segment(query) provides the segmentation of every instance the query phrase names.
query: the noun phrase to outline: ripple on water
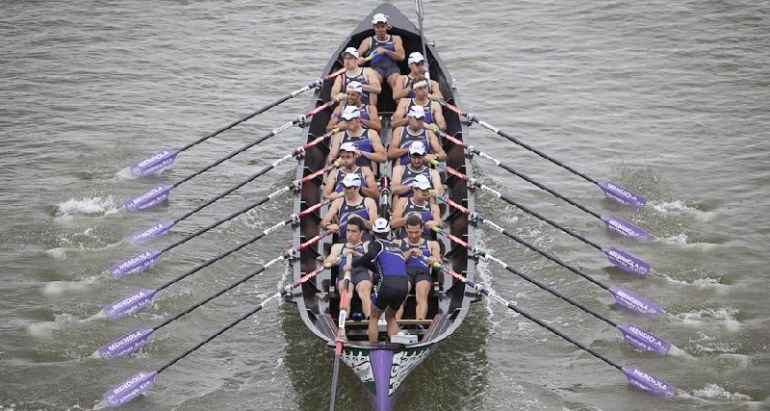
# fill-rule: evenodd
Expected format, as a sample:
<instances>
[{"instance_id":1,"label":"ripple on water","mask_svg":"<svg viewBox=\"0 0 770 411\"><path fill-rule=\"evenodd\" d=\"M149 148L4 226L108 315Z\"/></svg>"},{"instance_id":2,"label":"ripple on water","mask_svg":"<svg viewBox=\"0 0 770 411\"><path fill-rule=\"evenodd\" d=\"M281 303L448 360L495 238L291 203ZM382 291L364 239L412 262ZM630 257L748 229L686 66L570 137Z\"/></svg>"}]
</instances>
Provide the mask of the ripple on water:
<instances>
[{"instance_id":1,"label":"ripple on water","mask_svg":"<svg viewBox=\"0 0 770 411\"><path fill-rule=\"evenodd\" d=\"M111 195L106 197L94 197L77 199L71 198L57 205L55 216L59 219L64 220L76 216L103 216L113 214L119 212L122 207Z\"/></svg>"}]
</instances>

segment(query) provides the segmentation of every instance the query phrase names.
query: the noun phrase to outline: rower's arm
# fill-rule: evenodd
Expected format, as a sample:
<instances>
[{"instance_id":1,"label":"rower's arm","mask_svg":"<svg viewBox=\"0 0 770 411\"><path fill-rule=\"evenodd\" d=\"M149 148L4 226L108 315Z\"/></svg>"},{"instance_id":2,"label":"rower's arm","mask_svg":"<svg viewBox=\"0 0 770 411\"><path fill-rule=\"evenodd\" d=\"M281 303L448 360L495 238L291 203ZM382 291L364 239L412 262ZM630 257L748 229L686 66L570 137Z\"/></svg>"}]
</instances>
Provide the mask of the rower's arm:
<instances>
[{"instance_id":1,"label":"rower's arm","mask_svg":"<svg viewBox=\"0 0 770 411\"><path fill-rule=\"evenodd\" d=\"M360 188L362 192L365 196L375 199L375 200L379 198L379 189L375 180L374 175L371 169L367 167L362 167L361 169L363 173L364 179L366 184Z\"/></svg>"},{"instance_id":2,"label":"rower's arm","mask_svg":"<svg viewBox=\"0 0 770 411\"><path fill-rule=\"evenodd\" d=\"M410 187L402 184L402 180L403 172L406 168L402 165L398 165L393 169L393 173L391 183L391 190L392 194L397 195L402 195L406 193L410 190Z\"/></svg>"},{"instance_id":3,"label":"rower's arm","mask_svg":"<svg viewBox=\"0 0 770 411\"><path fill-rule=\"evenodd\" d=\"M332 164L336 160L339 153L339 148L341 144L342 136L343 132L339 132L332 137L330 144L330 148L329 153L326 160L327 164Z\"/></svg>"},{"instance_id":4,"label":"rower's arm","mask_svg":"<svg viewBox=\"0 0 770 411\"><path fill-rule=\"evenodd\" d=\"M387 158L390 160L395 160L400 158L404 153L404 149L400 149L400 141L404 131L404 127L400 127L393 132L391 140L388 147L387 154Z\"/></svg>"},{"instance_id":5,"label":"rower's arm","mask_svg":"<svg viewBox=\"0 0 770 411\"><path fill-rule=\"evenodd\" d=\"M426 132L428 136L429 143L433 152L437 161L445 161L447 156L446 153L441 145L437 136L432 130L428 129Z\"/></svg>"},{"instance_id":6,"label":"rower's arm","mask_svg":"<svg viewBox=\"0 0 770 411\"><path fill-rule=\"evenodd\" d=\"M331 89L330 96L331 100L332 99L340 93L341 93L342 87L342 77L343 76L339 75L337 77L336 75Z\"/></svg>"},{"instance_id":7,"label":"rower's arm","mask_svg":"<svg viewBox=\"0 0 770 411\"><path fill-rule=\"evenodd\" d=\"M443 96L440 90L440 87L438 82L434 80L431 80L431 92L428 97L432 100L443 100Z\"/></svg>"},{"instance_id":8,"label":"rower's arm","mask_svg":"<svg viewBox=\"0 0 770 411\"><path fill-rule=\"evenodd\" d=\"M397 101L408 96L408 95L412 90L411 86L405 86L408 77L406 75L402 75L396 83L396 87L393 91L393 100Z\"/></svg>"},{"instance_id":9,"label":"rower's arm","mask_svg":"<svg viewBox=\"0 0 770 411\"><path fill-rule=\"evenodd\" d=\"M434 191L435 189L436 195L443 195L444 191L444 189L439 172L435 169L430 169L431 180Z\"/></svg>"},{"instance_id":10,"label":"rower's arm","mask_svg":"<svg viewBox=\"0 0 770 411\"><path fill-rule=\"evenodd\" d=\"M340 123L340 118L342 111L342 105L338 105L334 110L332 114L331 118L326 127L326 131L329 131L336 127L336 125Z\"/></svg>"},{"instance_id":11,"label":"rower's arm","mask_svg":"<svg viewBox=\"0 0 770 411\"><path fill-rule=\"evenodd\" d=\"M380 131L382 126L381 123L376 106L374 105L367 105L370 119L365 119L361 118L360 120L363 125L370 129L374 130L378 132Z\"/></svg>"},{"instance_id":12,"label":"rower's arm","mask_svg":"<svg viewBox=\"0 0 770 411\"><path fill-rule=\"evenodd\" d=\"M392 116L391 122L391 126L394 130L395 128L404 126L409 122L406 118L406 109L408 105L408 99L401 99L398 105L396 110Z\"/></svg>"},{"instance_id":13,"label":"rower's arm","mask_svg":"<svg viewBox=\"0 0 770 411\"><path fill-rule=\"evenodd\" d=\"M400 228L405 226L406 224L407 217L403 215L405 207L407 202L407 198L399 198L398 202L395 204L391 218L391 228L395 229Z\"/></svg>"},{"instance_id":14,"label":"rower's arm","mask_svg":"<svg viewBox=\"0 0 770 411\"><path fill-rule=\"evenodd\" d=\"M363 222L367 230L371 230L375 221L378 217L377 206L375 202L372 198L365 197L364 204L366 208L369 215L369 219Z\"/></svg>"},{"instance_id":15,"label":"rower's arm","mask_svg":"<svg viewBox=\"0 0 770 411\"><path fill-rule=\"evenodd\" d=\"M371 37L366 37L359 46L357 50L360 57L358 59L358 65L360 66L364 64L365 62L365 55L369 50L370 49Z\"/></svg>"},{"instance_id":16,"label":"rower's arm","mask_svg":"<svg viewBox=\"0 0 770 411\"><path fill-rule=\"evenodd\" d=\"M361 151L362 156L363 155L373 162L382 163L387 160L387 155L378 133L376 130L369 130L369 138L372 146L373 152L371 153Z\"/></svg>"},{"instance_id":17,"label":"rower's arm","mask_svg":"<svg viewBox=\"0 0 770 411\"><path fill-rule=\"evenodd\" d=\"M430 228L435 227L441 227L441 223L440 212L439 208L437 204L431 203L431 206L430 204L432 218L430 221L426 222L426 226Z\"/></svg>"},{"instance_id":18,"label":"rower's arm","mask_svg":"<svg viewBox=\"0 0 770 411\"><path fill-rule=\"evenodd\" d=\"M337 258L338 259L341 253L342 243L336 243L338 244L333 244L328 256L324 260L324 266L330 267L337 263Z\"/></svg>"},{"instance_id":19,"label":"rower's arm","mask_svg":"<svg viewBox=\"0 0 770 411\"><path fill-rule=\"evenodd\" d=\"M431 105L434 123L437 124L442 131L447 131L447 126L446 121L444 117L442 109L439 103L434 101Z\"/></svg>"},{"instance_id":20,"label":"rower's arm","mask_svg":"<svg viewBox=\"0 0 770 411\"><path fill-rule=\"evenodd\" d=\"M367 84L363 84L362 87L363 90L368 92L371 94L380 94L382 90L381 85L379 79L371 68L363 68L367 79Z\"/></svg>"},{"instance_id":21,"label":"rower's arm","mask_svg":"<svg viewBox=\"0 0 770 411\"><path fill-rule=\"evenodd\" d=\"M382 250L382 244L378 241L370 241L365 254L358 258L353 259L350 266L355 267L363 266L376 273L377 268L374 262L377 256ZM352 257L352 252L348 254Z\"/></svg>"},{"instance_id":22,"label":"rower's arm","mask_svg":"<svg viewBox=\"0 0 770 411\"><path fill-rule=\"evenodd\" d=\"M323 198L325 199L332 200L336 199L338 194L334 192L335 188L335 182L339 172L339 170L335 168L335 169L331 170L328 175L326 180L323 192Z\"/></svg>"},{"instance_id":23,"label":"rower's arm","mask_svg":"<svg viewBox=\"0 0 770 411\"><path fill-rule=\"evenodd\" d=\"M334 201L333 201L327 212L324 216L319 225L324 229L327 229L328 225L331 224L332 220L336 218L342 202L344 199L340 198Z\"/></svg>"},{"instance_id":24,"label":"rower's arm","mask_svg":"<svg viewBox=\"0 0 770 411\"><path fill-rule=\"evenodd\" d=\"M392 59L396 61L403 61L405 58L405 52L402 40L400 36L394 35L393 34L393 38L395 51L386 51L386 55L387 55Z\"/></svg>"}]
</instances>

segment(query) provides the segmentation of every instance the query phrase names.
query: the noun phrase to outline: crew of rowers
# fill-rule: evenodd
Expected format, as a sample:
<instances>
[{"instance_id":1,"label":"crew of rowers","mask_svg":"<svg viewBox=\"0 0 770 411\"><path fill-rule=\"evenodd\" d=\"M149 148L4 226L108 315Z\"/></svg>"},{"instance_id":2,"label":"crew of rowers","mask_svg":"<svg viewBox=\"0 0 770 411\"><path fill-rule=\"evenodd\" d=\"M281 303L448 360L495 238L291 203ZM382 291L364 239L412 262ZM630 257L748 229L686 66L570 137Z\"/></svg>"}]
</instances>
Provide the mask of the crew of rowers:
<instances>
[{"instance_id":1,"label":"crew of rowers","mask_svg":"<svg viewBox=\"0 0 770 411\"><path fill-rule=\"evenodd\" d=\"M338 234L338 242L333 245L324 263L329 266L336 265L339 273L337 287L342 287L344 277L349 280L348 296L356 292L362 303L363 316L369 319L368 338L375 343L379 336L378 320L384 313L389 336L399 332L397 320L401 318L408 293L414 289L416 304L416 320L425 320L428 313L428 297L433 281L431 275L432 263L441 261L439 245L430 239L433 227L441 227L439 208L433 196L443 194L443 186L438 171L427 166L434 161L445 161L446 155L433 128L446 129L446 123L437 99L441 98L438 83L426 79L423 73L424 56L416 51L408 56L409 73L401 76L397 63L406 57L401 38L387 33L389 27L386 15L376 14L372 21L375 35L364 39L358 48L347 47L341 55L346 71L335 79L330 97L340 103L333 112L327 131L339 127L341 131L332 136L327 162L338 164L326 177L323 198L333 201L319 225ZM393 134L387 151L380 138L381 125L376 106L377 98L383 81L387 81L398 104L391 120ZM376 163L395 162L391 177L392 209L390 221L379 217L377 203L380 193L375 177ZM368 55L373 55L370 67L362 67Z\"/></svg>"}]
</instances>

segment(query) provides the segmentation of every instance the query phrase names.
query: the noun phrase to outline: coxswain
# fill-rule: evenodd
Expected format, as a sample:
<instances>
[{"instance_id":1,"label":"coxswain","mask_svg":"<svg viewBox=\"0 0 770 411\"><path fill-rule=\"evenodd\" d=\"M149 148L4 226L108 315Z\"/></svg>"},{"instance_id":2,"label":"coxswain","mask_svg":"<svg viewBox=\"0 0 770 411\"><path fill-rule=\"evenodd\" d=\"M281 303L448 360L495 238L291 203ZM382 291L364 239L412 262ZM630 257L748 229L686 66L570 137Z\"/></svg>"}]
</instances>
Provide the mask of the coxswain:
<instances>
[{"instance_id":1,"label":"coxswain","mask_svg":"<svg viewBox=\"0 0 770 411\"><path fill-rule=\"evenodd\" d=\"M422 107L425 114L424 119L425 123L437 125L442 131L446 131L446 123L441 106L438 101L433 101L428 98L428 92L427 87L428 83L426 79L421 79L416 81L412 86L415 94L415 98L402 98L399 102L395 112L392 117L392 127L395 128L407 124L407 120L406 115L413 107L417 106Z\"/></svg>"},{"instance_id":2,"label":"coxswain","mask_svg":"<svg viewBox=\"0 0 770 411\"><path fill-rule=\"evenodd\" d=\"M393 91L393 97L394 101L398 101L403 98L414 98L415 94L412 87L415 82L421 79L425 79L424 68L424 56L419 52L411 52L408 57L408 66L410 71L407 75L402 75L400 79L397 83L397 87ZM442 100L443 96L440 91L439 84L436 80L431 80L428 96L429 100Z\"/></svg>"},{"instance_id":3,"label":"coxswain","mask_svg":"<svg viewBox=\"0 0 770 411\"><path fill-rule=\"evenodd\" d=\"M412 142L418 141L423 143L425 147L430 149L430 154L427 155L426 161L434 160L443 161L446 159L446 154L441 145L438 138L433 130L426 128L424 118L426 114L422 106L412 106L407 114L405 125L400 127L395 130L388 148L388 159L398 159L400 164L407 164L410 162L408 148Z\"/></svg>"},{"instance_id":4,"label":"coxswain","mask_svg":"<svg viewBox=\"0 0 770 411\"><path fill-rule=\"evenodd\" d=\"M328 257L324 261L325 265L338 265L338 281L337 286L338 290L343 286L342 282L345 273L344 267L347 263L347 253L350 251L353 257L360 257L365 253L364 244L362 240L365 227L365 222L357 216L353 216L348 219L345 236L346 242L333 244ZM357 267L350 270L350 281L348 290L349 300L346 302L348 307L354 290L357 292L362 304L362 312L367 319L371 314L371 306L372 274L366 267Z\"/></svg>"},{"instance_id":5,"label":"coxswain","mask_svg":"<svg viewBox=\"0 0 770 411\"><path fill-rule=\"evenodd\" d=\"M350 82L356 81L362 84L362 103L376 105L378 95L381 91L381 81L374 70L370 68L361 67L359 64L359 52L353 47L347 47L341 54L343 61L343 65L346 71L336 77L331 89L330 95L333 100L339 101L339 94L344 92Z\"/></svg>"},{"instance_id":6,"label":"coxswain","mask_svg":"<svg viewBox=\"0 0 770 411\"><path fill-rule=\"evenodd\" d=\"M375 199L379 199L379 190L372 170L368 167L356 166L356 160L357 150L354 144L348 142L341 144L338 159L338 167L331 170L327 176L323 193L324 198L330 200L334 200L338 198L344 190L342 182L347 175L354 174L358 176L364 183L361 187L361 191L363 195Z\"/></svg>"},{"instance_id":7,"label":"coxswain","mask_svg":"<svg viewBox=\"0 0 770 411\"><path fill-rule=\"evenodd\" d=\"M325 130L329 131L338 126L341 120L341 116L345 108L349 106L357 107L359 110L361 123L362 127L372 129L379 132L381 128L381 123L376 106L371 104L365 104L362 100L363 88L361 83L357 81L351 81L346 88L346 93L340 93L335 100L342 102L335 109Z\"/></svg>"},{"instance_id":8,"label":"coxswain","mask_svg":"<svg viewBox=\"0 0 770 411\"><path fill-rule=\"evenodd\" d=\"M429 180L423 175L418 175L411 184L413 195L410 197L402 197L394 204L391 225L393 229L405 227L407 218L410 214L415 214L419 215L424 223L426 234L430 234L432 227L441 227L441 222L440 213L438 205L431 201L430 192L432 186ZM406 236L403 232L401 237Z\"/></svg>"},{"instance_id":9,"label":"coxswain","mask_svg":"<svg viewBox=\"0 0 770 411\"><path fill-rule=\"evenodd\" d=\"M366 244L366 252L363 256L354 259L352 251L347 251L347 264L343 267L343 271L351 271L358 266L364 266L379 275L377 283L376 296L369 321L368 336L370 342L377 342L379 333L378 326L379 317L384 313L387 324L387 332L390 337L400 332L395 314L406 298L409 288L405 260L399 244L387 239L390 233L388 221L379 217L375 222L372 230L376 238Z\"/></svg>"},{"instance_id":10,"label":"coxswain","mask_svg":"<svg viewBox=\"0 0 770 411\"><path fill-rule=\"evenodd\" d=\"M320 223L321 228L345 235L348 219L354 215L360 217L364 222L366 230L371 229L373 223L377 217L377 208L376 203L372 198L362 196L360 192L361 178L356 174L348 174L343 178L341 183L344 188L344 193L343 197L334 200Z\"/></svg>"},{"instance_id":11,"label":"coxswain","mask_svg":"<svg viewBox=\"0 0 770 411\"><path fill-rule=\"evenodd\" d=\"M400 240L400 247L406 261L406 268L410 284L409 291L414 290L416 303L415 320L425 320L428 312L428 297L433 281L431 275L431 265L433 261L441 262L440 248L438 242L432 240L428 240L423 237L423 222L419 215L411 214L406 220L406 238ZM403 315L403 304L396 314L396 319L401 319Z\"/></svg>"},{"instance_id":12,"label":"coxswain","mask_svg":"<svg viewBox=\"0 0 770 411\"><path fill-rule=\"evenodd\" d=\"M360 166L366 166L374 168L373 162L381 163L386 161L387 155L379 135L376 130L369 129L365 129L361 126L360 111L357 107L349 106L342 111L341 119L345 122L345 129L333 136L331 140L329 153L327 157L327 163L332 164L336 159L339 153L340 144L348 142L353 143L358 150L356 164Z\"/></svg>"},{"instance_id":13,"label":"coxswain","mask_svg":"<svg viewBox=\"0 0 770 411\"><path fill-rule=\"evenodd\" d=\"M444 190L438 170L428 167L425 162L426 156L426 149L424 143L420 141L414 141L408 146L409 163L405 165L396 165L393 170L391 182L391 192L394 197L393 202L397 202L399 196L412 197L412 188L411 184L419 174L426 177L431 183L433 194L438 195L443 195Z\"/></svg>"},{"instance_id":14,"label":"coxswain","mask_svg":"<svg viewBox=\"0 0 770 411\"><path fill-rule=\"evenodd\" d=\"M372 21L372 25L375 35L364 39L358 48L359 56L367 56L370 54L376 54L371 61L371 67L375 72L379 78L380 82L384 80L390 85L391 89L395 89L400 76L400 69L396 63L405 60L405 53L401 36L386 33L390 27L386 15L379 13L373 16ZM359 57L359 64L363 64L363 57Z\"/></svg>"}]
</instances>

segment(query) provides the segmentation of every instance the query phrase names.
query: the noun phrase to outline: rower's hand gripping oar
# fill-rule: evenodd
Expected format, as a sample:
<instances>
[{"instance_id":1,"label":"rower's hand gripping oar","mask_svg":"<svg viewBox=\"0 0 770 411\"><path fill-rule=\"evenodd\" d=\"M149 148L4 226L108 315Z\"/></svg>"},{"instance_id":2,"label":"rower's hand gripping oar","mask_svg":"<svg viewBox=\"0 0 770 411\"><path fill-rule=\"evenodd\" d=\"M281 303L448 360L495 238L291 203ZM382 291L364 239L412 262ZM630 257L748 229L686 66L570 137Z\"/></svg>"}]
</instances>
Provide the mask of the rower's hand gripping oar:
<instances>
[{"instance_id":1,"label":"rower's hand gripping oar","mask_svg":"<svg viewBox=\"0 0 770 411\"><path fill-rule=\"evenodd\" d=\"M115 407L123 405L140 395L150 390L158 375L177 362L241 322L260 311L272 300L286 295L292 292L301 285L314 277L324 269L316 269L302 277L298 280L285 286L279 291L265 299L256 307L229 324L219 331L184 352L154 371L146 371L137 373L125 381L106 391L103 396L104 399L110 406Z\"/></svg>"},{"instance_id":2,"label":"rower's hand gripping oar","mask_svg":"<svg viewBox=\"0 0 770 411\"><path fill-rule=\"evenodd\" d=\"M306 150L320 143L333 135L341 129L335 128L329 132L321 136L302 146L296 148L293 152L282 157L260 170L243 181L233 186L227 190L172 221L159 222L151 227L124 240L131 244L135 244L144 243L154 239L168 234L175 225L235 191L252 181L268 172L279 165L283 162L293 158L299 159L303 157Z\"/></svg>"},{"instance_id":3,"label":"rower's hand gripping oar","mask_svg":"<svg viewBox=\"0 0 770 411\"><path fill-rule=\"evenodd\" d=\"M331 203L330 199L316 204L304 210L297 214L290 215L287 219L276 224L264 230L250 239L231 249L211 258L153 290L142 289L130 295L105 306L102 311L107 318L114 320L138 312L151 303L156 294L181 280L190 276L218 261L230 255L259 240L282 227L292 224L298 224L301 218L316 211L322 207Z\"/></svg>"},{"instance_id":4,"label":"rower's hand gripping oar","mask_svg":"<svg viewBox=\"0 0 770 411\"><path fill-rule=\"evenodd\" d=\"M338 318L338 329L337 336L335 340L335 352L331 390L331 398L329 408L330 411L334 411L336 402L337 385L338 381L340 360L346 336L345 327L347 316L349 293L348 289L350 282L351 275L349 271L345 271L340 292L340 302Z\"/></svg>"},{"instance_id":5,"label":"rower's hand gripping oar","mask_svg":"<svg viewBox=\"0 0 770 411\"><path fill-rule=\"evenodd\" d=\"M164 253L230 220L291 190L299 190L302 184L320 176L338 166L336 163L294 181L257 201L235 212L220 220L213 223L206 227L200 229L196 232L167 246L160 250L147 250L115 264L107 270L116 278L119 278L142 272L154 265L160 256Z\"/></svg>"},{"instance_id":6,"label":"rower's hand gripping oar","mask_svg":"<svg viewBox=\"0 0 770 411\"><path fill-rule=\"evenodd\" d=\"M238 125L281 104L286 101L299 95L307 91L321 86L324 81L331 79L345 71L344 68L309 83L305 86L290 93L248 115L225 126L179 149L164 150L132 165L128 167L133 175L139 177L152 175L172 166L178 154L189 149Z\"/></svg>"},{"instance_id":7,"label":"rower's hand gripping oar","mask_svg":"<svg viewBox=\"0 0 770 411\"><path fill-rule=\"evenodd\" d=\"M158 325L152 328L138 329L120 337L112 342L103 346L97 350L96 354L105 359L109 359L129 354L135 352L147 343L149 338L153 333L210 301L217 297L238 286L261 273L271 266L278 262L294 258L303 250L315 244L325 237L333 233L330 231L326 231L301 244L297 247L287 250L279 256L269 261L256 270L252 272L226 288L212 295L200 302L188 308Z\"/></svg>"},{"instance_id":8,"label":"rower's hand gripping oar","mask_svg":"<svg viewBox=\"0 0 770 411\"><path fill-rule=\"evenodd\" d=\"M660 355L666 355L669 351L671 347L671 343L633 325L619 325L582 304L577 302L571 298L562 294L532 277L509 266L509 265L480 248L471 245L459 238L451 234L444 231L439 227L434 227L433 230L438 233L445 236L453 242L469 250L471 257L478 260L478 258L492 260L508 271L533 284L602 321L619 330L623 336L626 342L643 351L653 352ZM481 216L475 215L476 221L483 219ZM634 311L640 313L638 307L634 307ZM538 249L537 251L546 256L547 254ZM558 260L548 256L549 259ZM620 304L624 307L628 308L626 305ZM640 312L646 314L648 312Z\"/></svg>"},{"instance_id":9,"label":"rower's hand gripping oar","mask_svg":"<svg viewBox=\"0 0 770 411\"><path fill-rule=\"evenodd\" d=\"M479 182L478 180L469 178L464 174L448 165L441 165L448 173L467 182L470 189L480 188L491 193L497 197L514 206L528 213L573 237L604 253L610 263L623 270L629 273L642 276L647 275L651 270L650 264L617 247L604 248L596 243L577 233L532 210L525 206L506 196L494 189ZM452 201L450 198L446 201ZM451 202L458 206L455 202Z\"/></svg>"},{"instance_id":10,"label":"rower's hand gripping oar","mask_svg":"<svg viewBox=\"0 0 770 411\"><path fill-rule=\"evenodd\" d=\"M624 236L627 236L642 240L650 239L651 234L645 230L623 219L613 216L603 216L572 200L564 196L552 189L534 180L522 173L505 164L493 157L479 150L473 146L467 145L461 141L445 133L440 134L454 143L465 147L470 154L478 155L493 162L498 166L530 183L564 201L576 207L582 211L603 222L608 230Z\"/></svg>"},{"instance_id":11,"label":"rower's hand gripping oar","mask_svg":"<svg viewBox=\"0 0 770 411\"><path fill-rule=\"evenodd\" d=\"M656 395L666 397L672 397L677 394L677 389L673 385L654 376L641 369L634 367L623 367L586 346L578 342L547 324L531 315L498 295L491 289L483 286L467 279L463 276L455 272L450 268L444 267L440 264L434 263L434 267L460 281L489 298L507 307L517 313L532 321L551 332L620 371L625 375L629 384Z\"/></svg>"},{"instance_id":12,"label":"rower's hand gripping oar","mask_svg":"<svg viewBox=\"0 0 770 411\"><path fill-rule=\"evenodd\" d=\"M172 184L157 186L151 189L137 197L123 201L123 203L130 212L149 209L166 201L173 189L199 175L243 152L252 147L278 134L294 125L303 124L310 118L319 112L335 104L334 101L329 101L302 115L298 116L298 118L287 122L279 127L272 130L268 133L258 138L254 141L236 150L203 168Z\"/></svg>"},{"instance_id":13,"label":"rower's hand gripping oar","mask_svg":"<svg viewBox=\"0 0 770 411\"><path fill-rule=\"evenodd\" d=\"M462 116L468 120L476 123L498 135L522 147L586 180L598 186L604 193L609 198L621 204L641 208L646 204L646 198L611 182L606 182L600 183L594 179L557 160L534 148L480 119L474 114L464 112L461 108L443 101L442 105Z\"/></svg>"}]
</instances>

